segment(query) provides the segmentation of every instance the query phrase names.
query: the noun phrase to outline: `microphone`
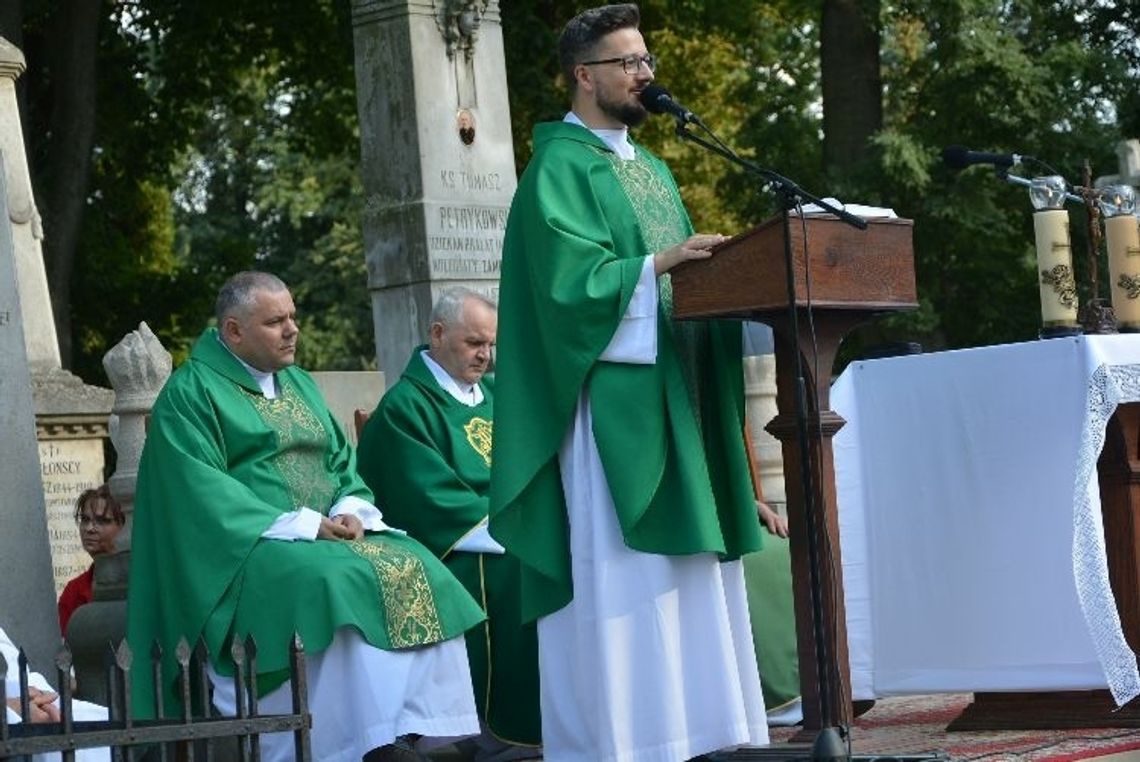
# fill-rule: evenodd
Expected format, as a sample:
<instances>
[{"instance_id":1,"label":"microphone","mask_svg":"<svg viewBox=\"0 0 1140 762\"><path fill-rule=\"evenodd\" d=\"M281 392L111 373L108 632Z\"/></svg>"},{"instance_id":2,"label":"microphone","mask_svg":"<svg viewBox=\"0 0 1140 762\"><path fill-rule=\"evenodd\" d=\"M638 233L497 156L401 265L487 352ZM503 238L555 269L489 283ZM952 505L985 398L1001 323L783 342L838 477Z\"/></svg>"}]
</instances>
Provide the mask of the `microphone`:
<instances>
[{"instance_id":1,"label":"microphone","mask_svg":"<svg viewBox=\"0 0 1140 762\"><path fill-rule=\"evenodd\" d=\"M639 93L639 99L648 112L656 114L670 114L683 123L701 124L701 120L692 112L676 101L668 90L658 84L649 84Z\"/></svg>"},{"instance_id":2,"label":"microphone","mask_svg":"<svg viewBox=\"0 0 1140 762\"><path fill-rule=\"evenodd\" d=\"M984 152L980 152L969 150L962 146L949 146L943 150L942 155L943 162L950 168L960 170L972 165L981 164L989 164L999 168L1008 168L1021 163L1023 158L1028 158L1017 154L1000 154Z\"/></svg>"}]
</instances>

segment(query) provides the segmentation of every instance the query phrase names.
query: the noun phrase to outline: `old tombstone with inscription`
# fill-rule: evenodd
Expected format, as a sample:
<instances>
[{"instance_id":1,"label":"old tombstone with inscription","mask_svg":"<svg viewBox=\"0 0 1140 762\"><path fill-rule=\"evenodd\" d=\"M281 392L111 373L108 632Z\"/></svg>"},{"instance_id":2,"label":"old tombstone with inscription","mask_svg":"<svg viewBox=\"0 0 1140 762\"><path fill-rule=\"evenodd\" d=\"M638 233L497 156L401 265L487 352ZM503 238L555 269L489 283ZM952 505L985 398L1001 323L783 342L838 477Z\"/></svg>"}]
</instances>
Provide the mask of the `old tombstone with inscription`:
<instances>
[{"instance_id":1,"label":"old tombstone with inscription","mask_svg":"<svg viewBox=\"0 0 1140 762\"><path fill-rule=\"evenodd\" d=\"M516 185L498 0L352 0L365 207L364 235L379 365L390 383L398 379L414 347L424 341L432 302L444 287L461 284L496 298L505 219Z\"/></svg>"},{"instance_id":2,"label":"old tombstone with inscription","mask_svg":"<svg viewBox=\"0 0 1140 762\"><path fill-rule=\"evenodd\" d=\"M15 253L9 214L5 177L0 173L0 486L0 624L14 640L24 646L35 666L46 674L59 637L54 601L49 549L35 433L35 422L27 354L23 334L20 297L16 284Z\"/></svg>"},{"instance_id":3,"label":"old tombstone with inscription","mask_svg":"<svg viewBox=\"0 0 1140 762\"><path fill-rule=\"evenodd\" d=\"M24 57L18 49L0 37L0 147L4 155L3 166L7 187L7 212L2 221L10 227L13 244L15 283L20 299L21 328L30 375L43 486L56 595L69 578L86 569L91 560L82 550L73 516L75 499L82 490L99 485L104 477L107 422L113 396L110 390L86 385L80 379L62 369L49 296L41 243L44 233L33 195L16 98L16 81L25 69Z\"/></svg>"}]
</instances>

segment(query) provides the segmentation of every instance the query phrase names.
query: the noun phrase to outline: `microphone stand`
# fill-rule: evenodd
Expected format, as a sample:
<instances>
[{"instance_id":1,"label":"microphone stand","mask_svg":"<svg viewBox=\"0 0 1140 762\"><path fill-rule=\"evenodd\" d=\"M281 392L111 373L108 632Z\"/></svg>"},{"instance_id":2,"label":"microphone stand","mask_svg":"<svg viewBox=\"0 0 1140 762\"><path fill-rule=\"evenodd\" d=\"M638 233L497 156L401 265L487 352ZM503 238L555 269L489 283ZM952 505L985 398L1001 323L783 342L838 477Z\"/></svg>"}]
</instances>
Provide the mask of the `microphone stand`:
<instances>
[{"instance_id":1,"label":"microphone stand","mask_svg":"<svg viewBox=\"0 0 1140 762\"><path fill-rule=\"evenodd\" d=\"M677 117L676 133L679 137L709 150L765 180L774 190L780 202L783 229L788 315L791 337L794 343L796 400L795 417L801 464L801 475L809 566L809 582L816 664L819 687L821 729L813 742L811 760L849 760L850 756L844 733L835 724L836 709L831 700L832 661L826 650L826 637L823 620L825 614L821 591L822 567L817 539L817 516L815 510L808 428L808 404L802 354L799 345L799 327L791 234L791 211L806 201L813 203L859 230L868 228L865 220L806 192L789 179L745 159L724 147L715 144L688 131L684 118Z\"/></svg>"}]
</instances>

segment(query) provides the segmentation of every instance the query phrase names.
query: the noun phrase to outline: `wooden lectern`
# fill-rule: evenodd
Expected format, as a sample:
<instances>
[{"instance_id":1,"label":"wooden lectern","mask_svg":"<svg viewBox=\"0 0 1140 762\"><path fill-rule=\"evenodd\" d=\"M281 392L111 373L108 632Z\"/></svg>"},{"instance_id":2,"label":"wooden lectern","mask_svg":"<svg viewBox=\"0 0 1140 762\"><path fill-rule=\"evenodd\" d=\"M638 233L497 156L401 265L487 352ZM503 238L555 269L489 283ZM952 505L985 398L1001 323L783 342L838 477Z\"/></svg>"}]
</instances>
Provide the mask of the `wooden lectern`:
<instances>
[{"instance_id":1,"label":"wooden lectern","mask_svg":"<svg viewBox=\"0 0 1140 762\"><path fill-rule=\"evenodd\" d=\"M824 662L832 672L826 686L835 724L848 725L852 719L851 696L832 445L831 439L845 422L828 407L831 371L840 342L853 327L877 314L917 308L911 220L873 219L862 232L830 215L790 217L789 236L792 251L799 336L793 335L789 313L783 218L777 217L718 246L712 258L687 262L671 270L675 319L736 318L763 321L774 328L776 336L778 414L765 428L781 442L787 491L800 679L805 727L798 738L811 738L821 727L821 702L815 649L802 467L810 467L824 618ZM806 384L810 463L803 464L797 439L795 354L801 352Z\"/></svg>"}]
</instances>

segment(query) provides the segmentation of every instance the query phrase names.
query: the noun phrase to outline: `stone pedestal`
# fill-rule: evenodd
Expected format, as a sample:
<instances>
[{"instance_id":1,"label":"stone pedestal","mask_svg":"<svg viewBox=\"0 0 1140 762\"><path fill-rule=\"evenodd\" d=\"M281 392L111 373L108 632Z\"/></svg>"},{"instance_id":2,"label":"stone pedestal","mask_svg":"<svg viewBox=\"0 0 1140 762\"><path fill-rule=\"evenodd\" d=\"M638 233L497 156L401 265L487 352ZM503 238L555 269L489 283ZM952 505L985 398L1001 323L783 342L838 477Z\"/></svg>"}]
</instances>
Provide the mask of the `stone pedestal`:
<instances>
[{"instance_id":1,"label":"stone pedestal","mask_svg":"<svg viewBox=\"0 0 1140 762\"><path fill-rule=\"evenodd\" d=\"M126 603L134 500L139 464L146 433L146 420L160 391L172 370L172 358L146 324L142 323L137 330L128 334L103 357L103 364L114 389L114 400L109 424L110 436L116 451L116 471L107 481L112 494L123 508L127 522L116 538L116 551L96 558L94 565L93 600L77 609L71 618L66 636L73 653L78 697L99 703L106 703L105 682L102 678L102 666L108 643L118 643L126 634Z\"/></svg>"},{"instance_id":2,"label":"stone pedestal","mask_svg":"<svg viewBox=\"0 0 1140 762\"><path fill-rule=\"evenodd\" d=\"M364 188L367 195L363 225L379 367L390 384L397 380L413 350L426 336L432 303L444 288L461 284L496 299L502 244L508 210L516 185L498 0L352 0Z\"/></svg>"}]
</instances>

